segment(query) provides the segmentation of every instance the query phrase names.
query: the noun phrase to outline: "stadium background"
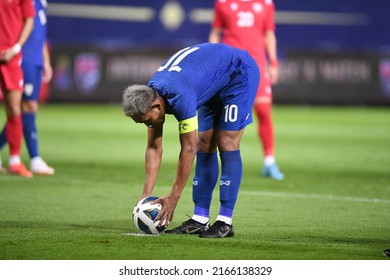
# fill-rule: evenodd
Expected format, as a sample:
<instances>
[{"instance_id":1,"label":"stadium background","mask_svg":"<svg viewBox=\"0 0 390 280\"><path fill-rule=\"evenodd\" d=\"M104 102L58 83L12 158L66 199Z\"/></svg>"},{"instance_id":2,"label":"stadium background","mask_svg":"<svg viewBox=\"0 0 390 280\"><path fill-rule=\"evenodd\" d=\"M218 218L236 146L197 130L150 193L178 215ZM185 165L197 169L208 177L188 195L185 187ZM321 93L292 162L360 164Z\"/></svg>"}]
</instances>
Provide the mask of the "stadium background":
<instances>
[{"instance_id":1,"label":"stadium background","mask_svg":"<svg viewBox=\"0 0 390 280\"><path fill-rule=\"evenodd\" d=\"M261 152L255 124L248 126L240 149L245 167L235 218L236 236L232 239L206 241L194 236L179 236L139 237L130 216L144 183L145 126L134 123L124 116L119 103L121 92L129 83L146 81L165 57L183 46L205 41L209 32L213 0L153 1L110 0L82 1L49 0L49 36L55 75L50 85L50 96L44 96L49 102L40 108L38 119L41 152L45 160L57 170L55 176L35 176L31 180L0 173L0 279L53 279L53 274L65 280L67 272L81 275L78 269L63 267L56 268L53 262L41 269L38 262L26 260L127 260L160 260L191 260L190 267L198 266L197 260L233 260L230 266L236 266L239 260L259 260L256 265L267 265L266 260L384 260L383 250L389 248L390 213L390 126L388 88L390 72L389 0L330 0L326 1L276 0L276 17L281 67L281 82L274 90L275 102L279 105L273 107L277 148L278 163L287 177L282 182L259 177ZM298 275L302 279L331 275L340 280L369 273L371 279L379 279L388 274L390 262L369 262L349 263L324 262L321 268L305 261L303 269L285 269L287 279ZM164 155L159 177L153 195L160 196L169 192L175 173L179 150L176 121L171 115L164 127ZM170 227L178 226L193 210L190 181L188 182ZM94 269L83 268L87 279L115 279L116 269L109 269L110 278L99 271L103 263L97 262ZM216 192L212 205L212 220L218 214L219 200ZM346 105L351 104L360 106L298 106L302 104ZM6 167L8 155L6 148L0 152ZM28 164L27 150L23 144L22 160ZM5 120L4 106L0 106L0 122ZM374 269L373 264L387 265L386 270ZM310 267L314 274L309 278L303 276ZM341 269L348 270L348 274L339 273ZM11 263L7 260L23 260Z\"/></svg>"},{"instance_id":2,"label":"stadium background","mask_svg":"<svg viewBox=\"0 0 390 280\"><path fill-rule=\"evenodd\" d=\"M156 0L150 1L134 0L130 1L110 0L52 0L49 4L48 36L52 49L52 61L55 72L51 85L49 99L46 92L41 99L56 102L119 102L122 91L129 83L146 83L165 57L175 51L189 45L207 41L212 16L213 0ZM387 32L390 28L390 1L382 0L338 0L322 1L300 0L276 0L276 17L280 71L280 83L273 88L275 104L390 105L390 37Z\"/></svg>"}]
</instances>

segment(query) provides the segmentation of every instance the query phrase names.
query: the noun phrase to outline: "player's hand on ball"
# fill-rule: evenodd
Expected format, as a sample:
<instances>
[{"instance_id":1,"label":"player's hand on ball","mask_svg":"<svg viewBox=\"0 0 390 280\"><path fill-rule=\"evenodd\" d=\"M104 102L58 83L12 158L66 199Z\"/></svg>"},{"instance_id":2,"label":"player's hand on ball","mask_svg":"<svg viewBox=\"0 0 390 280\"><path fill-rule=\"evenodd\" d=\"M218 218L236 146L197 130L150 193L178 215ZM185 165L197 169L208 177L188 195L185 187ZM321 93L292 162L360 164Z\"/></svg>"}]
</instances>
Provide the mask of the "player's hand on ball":
<instances>
[{"instance_id":1,"label":"player's hand on ball","mask_svg":"<svg viewBox=\"0 0 390 280\"><path fill-rule=\"evenodd\" d=\"M154 203L158 203L162 205L162 208L159 214L156 218L155 221L160 221L159 225L167 227L172 220L173 218L174 212L176 208L179 198L180 197L175 197L171 195L167 195L169 196L163 196L153 202Z\"/></svg>"},{"instance_id":2,"label":"player's hand on ball","mask_svg":"<svg viewBox=\"0 0 390 280\"><path fill-rule=\"evenodd\" d=\"M136 204L142 200L143 199L151 195L142 194L138 199Z\"/></svg>"}]
</instances>

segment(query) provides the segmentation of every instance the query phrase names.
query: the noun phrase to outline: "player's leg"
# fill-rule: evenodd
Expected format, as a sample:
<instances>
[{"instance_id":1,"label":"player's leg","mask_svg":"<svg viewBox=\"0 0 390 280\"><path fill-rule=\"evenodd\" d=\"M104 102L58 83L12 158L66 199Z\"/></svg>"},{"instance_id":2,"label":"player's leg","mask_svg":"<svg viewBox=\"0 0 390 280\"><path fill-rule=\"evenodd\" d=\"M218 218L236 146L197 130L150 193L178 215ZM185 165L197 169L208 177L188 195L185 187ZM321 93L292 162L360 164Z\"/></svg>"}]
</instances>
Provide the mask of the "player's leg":
<instances>
[{"instance_id":1,"label":"player's leg","mask_svg":"<svg viewBox=\"0 0 390 280\"><path fill-rule=\"evenodd\" d=\"M2 130L0 134L0 173L5 173L6 171L5 167L4 169L3 166L3 162L1 156L1 151L7 142L5 130L6 130L6 123L5 123ZM4 100L5 92L5 84L3 72L4 72L4 65L0 64L0 92Z\"/></svg>"},{"instance_id":2,"label":"player's leg","mask_svg":"<svg viewBox=\"0 0 390 280\"><path fill-rule=\"evenodd\" d=\"M7 142L5 131L5 124L2 130L1 129L0 138L0 151L1 151ZM4 98L3 89L2 89L5 85L3 83L1 72L0 73L0 93ZM0 167L1 169L1 165L0 163ZM0 68L1 70L1 65ZM1 162L1 157L0 160Z\"/></svg>"},{"instance_id":3,"label":"player's leg","mask_svg":"<svg viewBox=\"0 0 390 280\"><path fill-rule=\"evenodd\" d=\"M0 149L1 151L7 142L6 134L5 129L6 127L4 126L0 134Z\"/></svg>"},{"instance_id":4,"label":"player's leg","mask_svg":"<svg viewBox=\"0 0 390 280\"><path fill-rule=\"evenodd\" d=\"M0 69L2 78L2 84L1 82L4 98L4 102L6 110L7 119L5 131L7 141L9 145L9 160L8 173L18 175L25 177L32 177L32 173L25 168L21 161L20 157L22 137L22 128L21 105L21 100L23 80L23 74L18 62L22 59L20 54L7 63L2 65Z\"/></svg>"},{"instance_id":5,"label":"player's leg","mask_svg":"<svg viewBox=\"0 0 390 280\"><path fill-rule=\"evenodd\" d=\"M192 191L194 206L194 212L192 217L181 225L171 230L166 230L165 233L170 234L198 234L203 232L208 228L209 224L210 205L211 203L213 191L217 183L219 172L218 159L216 150L217 146L217 131L214 127L216 122L216 118L220 115L214 110L213 104L207 104L198 109L198 119L199 129L197 147L195 175L193 181L193 187Z\"/></svg>"},{"instance_id":6,"label":"player's leg","mask_svg":"<svg viewBox=\"0 0 390 280\"><path fill-rule=\"evenodd\" d=\"M6 171L6 170L3 166L3 162L1 156L1 151L2 149L5 145L7 143L5 131L5 124L0 134L0 173L5 173ZM1 84L2 80L1 74L0 76L0 93L3 97L4 96Z\"/></svg>"},{"instance_id":7,"label":"player's leg","mask_svg":"<svg viewBox=\"0 0 390 280\"><path fill-rule=\"evenodd\" d=\"M215 139L216 130L212 129L203 132L199 132L198 139L198 148L196 162L195 176L193 180L193 200L195 205L193 219L204 224L209 221L209 214L213 191L217 183L219 172L219 166L216 148L217 147Z\"/></svg>"},{"instance_id":8,"label":"player's leg","mask_svg":"<svg viewBox=\"0 0 390 280\"><path fill-rule=\"evenodd\" d=\"M229 237L234 236L234 232L232 222L233 211L236 203L242 178L242 161L239 147L241 138L245 129L238 131L219 131L219 142L218 146L220 151L221 166L220 191L220 210L215 222L207 231L200 235L200 237L212 238Z\"/></svg>"},{"instance_id":9,"label":"player's leg","mask_svg":"<svg viewBox=\"0 0 390 280\"><path fill-rule=\"evenodd\" d=\"M256 114L258 121L257 128L258 134L262 144L263 152L263 168L261 172L263 176L272 178L277 180L281 180L284 178L284 174L281 173L276 163L274 153L274 133L272 117L272 91L269 79L269 75L266 71L266 68L262 68L263 75L258 89L254 105L254 110Z\"/></svg>"},{"instance_id":10,"label":"player's leg","mask_svg":"<svg viewBox=\"0 0 390 280\"><path fill-rule=\"evenodd\" d=\"M30 167L32 172L43 175L53 175L55 171L52 167L48 166L44 160L40 156L38 146L38 132L36 123L36 119L39 103L39 94L41 86L42 74L42 68L31 63L24 62L22 63L25 80L24 90L22 100L22 108L23 130L24 137L30 158Z\"/></svg>"},{"instance_id":11,"label":"player's leg","mask_svg":"<svg viewBox=\"0 0 390 280\"><path fill-rule=\"evenodd\" d=\"M242 178L242 162L240 150L240 143L246 126L252 122L252 108L259 81L259 71L256 64L252 61L243 72L243 76L238 75L231 83L220 95L225 99L221 102L222 110L220 116L218 128L217 141L221 162L220 195L220 209L215 223L207 230L199 236L203 238L214 238L233 237L234 233L232 220L234 208L236 203Z\"/></svg>"},{"instance_id":12,"label":"player's leg","mask_svg":"<svg viewBox=\"0 0 390 280\"><path fill-rule=\"evenodd\" d=\"M6 127L6 125L5 124L0 134L0 173L5 173L7 169L3 168L3 163L1 155L1 151L7 142L6 135L6 131L5 133ZM4 95L1 89L0 90L1 92L4 97Z\"/></svg>"}]
</instances>

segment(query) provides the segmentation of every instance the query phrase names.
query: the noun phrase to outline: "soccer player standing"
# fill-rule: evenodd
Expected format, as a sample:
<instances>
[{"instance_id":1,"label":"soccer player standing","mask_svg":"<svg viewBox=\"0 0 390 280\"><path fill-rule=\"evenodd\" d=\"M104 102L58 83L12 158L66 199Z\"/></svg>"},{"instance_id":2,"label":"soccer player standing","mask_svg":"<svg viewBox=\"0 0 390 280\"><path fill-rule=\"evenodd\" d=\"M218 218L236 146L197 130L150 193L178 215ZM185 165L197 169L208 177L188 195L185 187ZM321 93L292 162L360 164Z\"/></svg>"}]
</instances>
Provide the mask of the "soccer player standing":
<instances>
[{"instance_id":1,"label":"soccer player standing","mask_svg":"<svg viewBox=\"0 0 390 280\"><path fill-rule=\"evenodd\" d=\"M277 83L278 73L278 68L274 16L274 12L275 8L272 0L216 0L214 8L214 19L212 23L212 28L209 37L209 42L214 43L222 42L231 46L247 50L257 62L262 76L254 105L254 109L258 119L258 133L262 143L264 159L264 166L261 172L263 176L272 178L278 180L284 179L284 174L280 172L275 160L274 152L274 135L271 112L272 110L272 93L271 84Z\"/></svg>"},{"instance_id":2,"label":"soccer player standing","mask_svg":"<svg viewBox=\"0 0 390 280\"><path fill-rule=\"evenodd\" d=\"M38 146L38 133L36 125L36 115L38 111L39 101L39 97L42 81L46 82L50 81L52 74L52 70L46 38L47 8L47 4L46 0L36 0L34 2L36 13L34 21L34 28L28 39L23 46L22 51L23 55L22 66L24 77L24 89L22 99L22 111L23 131L24 137L28 150L30 158L30 167L32 172L43 175L53 175L55 171L52 167L48 166L44 160L40 156ZM0 136L0 150L6 143L6 130L4 129Z\"/></svg>"},{"instance_id":3,"label":"soccer player standing","mask_svg":"<svg viewBox=\"0 0 390 280\"><path fill-rule=\"evenodd\" d=\"M252 108L259 81L259 70L256 63L247 52L222 44L213 44L205 43L186 48L171 56L157 71L147 85L131 85L124 91L122 103L124 113L136 122L145 124L148 128L148 139L145 157L145 167L146 175L143 192L141 198L151 195L157 178L162 156L162 139L165 114L173 114L179 123L179 135L181 148L175 178L171 192L155 201L164 205L156 219L163 225L167 225L173 218L173 214L190 173L196 155L196 168L193 183L193 199L195 206L193 217L176 228L164 232L175 234L197 234L204 238L218 238L234 236L232 217L242 177L242 164L240 150L240 142L246 126L252 122ZM221 159L220 192L220 211L215 223L209 228L210 205L213 191L219 178L219 164L217 154L217 148Z\"/></svg>"},{"instance_id":4,"label":"soccer player standing","mask_svg":"<svg viewBox=\"0 0 390 280\"><path fill-rule=\"evenodd\" d=\"M32 177L32 173L26 169L21 161L20 156L22 137L21 99L23 87L23 74L21 66L21 61L22 57L21 48L28 38L33 28L35 11L32 0L2 0L0 3L0 82L4 98L5 109L7 117L6 126L6 132L10 155L8 171L9 173L26 177Z\"/></svg>"}]
</instances>

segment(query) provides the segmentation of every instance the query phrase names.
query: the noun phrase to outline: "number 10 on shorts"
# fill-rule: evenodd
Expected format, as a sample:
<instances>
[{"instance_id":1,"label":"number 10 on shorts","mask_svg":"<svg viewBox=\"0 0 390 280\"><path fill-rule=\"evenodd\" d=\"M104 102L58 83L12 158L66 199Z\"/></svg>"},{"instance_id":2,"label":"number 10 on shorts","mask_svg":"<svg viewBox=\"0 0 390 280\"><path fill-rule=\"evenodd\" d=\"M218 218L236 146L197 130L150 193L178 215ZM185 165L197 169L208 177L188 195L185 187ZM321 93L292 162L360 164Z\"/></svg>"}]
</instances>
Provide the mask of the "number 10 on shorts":
<instances>
[{"instance_id":1,"label":"number 10 on shorts","mask_svg":"<svg viewBox=\"0 0 390 280\"><path fill-rule=\"evenodd\" d=\"M224 107L225 113L224 122L235 122L237 121L238 113L238 106L234 104L229 104Z\"/></svg>"}]
</instances>

